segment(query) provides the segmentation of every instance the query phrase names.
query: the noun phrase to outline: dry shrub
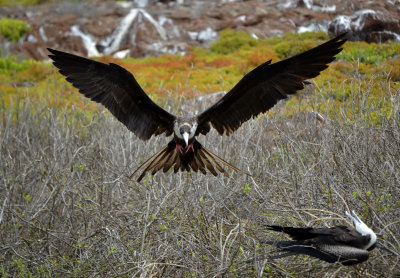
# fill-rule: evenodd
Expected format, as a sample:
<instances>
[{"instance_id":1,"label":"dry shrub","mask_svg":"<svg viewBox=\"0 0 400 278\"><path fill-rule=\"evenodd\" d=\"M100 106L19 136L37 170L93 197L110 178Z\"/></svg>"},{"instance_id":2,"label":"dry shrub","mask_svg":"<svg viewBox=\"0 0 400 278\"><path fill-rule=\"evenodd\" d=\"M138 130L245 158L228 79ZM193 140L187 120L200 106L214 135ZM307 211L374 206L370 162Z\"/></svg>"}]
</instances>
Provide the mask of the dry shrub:
<instances>
[{"instance_id":1,"label":"dry shrub","mask_svg":"<svg viewBox=\"0 0 400 278\"><path fill-rule=\"evenodd\" d=\"M202 136L198 139L214 152L235 165L252 173L254 179L234 172L229 178L191 173L158 173L153 177L148 177L140 184L126 178L138 165L169 141L161 136L143 143L106 112L85 114L69 109L53 108L27 101L1 107L0 220L0 272L5 277L25 276L128 277L213 277L217 276L240 277L284 276L331 277L390 277L399 273L400 233L400 139L399 92L393 93L389 87L381 89L390 104L391 113L377 125L370 122L367 115L375 110L366 102L347 119L348 108L336 109L339 121L332 117L322 124L309 117L307 111L300 111L289 119L279 115L286 106L281 102L270 114L245 123L232 137L219 137L214 130L206 137ZM379 244L367 262L351 267L325 263L309 257L300 256L271 260L267 255L274 249L262 243L282 236L264 229L264 224L279 224L299 226L329 226L346 222L343 212L353 208L379 236ZM202 105L192 99L187 101L172 100L164 105L178 110L177 105L199 110Z\"/></svg>"}]
</instances>

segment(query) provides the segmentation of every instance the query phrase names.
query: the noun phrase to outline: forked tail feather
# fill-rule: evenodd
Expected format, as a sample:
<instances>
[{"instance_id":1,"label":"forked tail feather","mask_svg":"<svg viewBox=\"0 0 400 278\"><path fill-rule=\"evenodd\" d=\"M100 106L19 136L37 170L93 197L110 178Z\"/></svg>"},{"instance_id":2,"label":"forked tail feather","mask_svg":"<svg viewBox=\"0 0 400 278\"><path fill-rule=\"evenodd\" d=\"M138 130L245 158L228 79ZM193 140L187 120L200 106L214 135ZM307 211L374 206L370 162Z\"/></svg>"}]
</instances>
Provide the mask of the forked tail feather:
<instances>
[{"instance_id":1,"label":"forked tail feather","mask_svg":"<svg viewBox=\"0 0 400 278\"><path fill-rule=\"evenodd\" d=\"M164 172L168 171L173 165L175 174L179 170L183 171L185 170L190 171L191 168L195 172L199 171L203 174L206 174L206 168L215 176L217 176L219 172L227 176L228 175L224 168L218 163L220 163L238 172L251 176L250 174L234 166L204 147L196 140L193 142L193 151L181 152L176 149L176 142L173 140L168 144L155 154L149 158L135 170L133 174L129 176L130 180L137 172L143 171L137 180L139 182L142 180L146 173L151 171L152 175L162 169Z\"/></svg>"}]
</instances>

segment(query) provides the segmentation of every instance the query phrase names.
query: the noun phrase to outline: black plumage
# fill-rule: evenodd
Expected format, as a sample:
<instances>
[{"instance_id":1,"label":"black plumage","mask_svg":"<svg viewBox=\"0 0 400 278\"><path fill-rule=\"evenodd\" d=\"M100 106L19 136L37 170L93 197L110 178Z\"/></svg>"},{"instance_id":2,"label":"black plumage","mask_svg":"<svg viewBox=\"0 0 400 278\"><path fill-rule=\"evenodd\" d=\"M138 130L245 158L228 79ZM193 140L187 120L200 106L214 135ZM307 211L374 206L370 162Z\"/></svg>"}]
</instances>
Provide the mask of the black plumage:
<instances>
[{"instance_id":1,"label":"black plumage","mask_svg":"<svg viewBox=\"0 0 400 278\"><path fill-rule=\"evenodd\" d=\"M206 169L216 176L220 172L226 174L220 163L237 171L241 171L202 146L195 138L199 134L207 134L212 126L222 135L230 135L246 121L266 111L275 105L278 101L303 89L308 79L318 76L322 70L326 69L340 51L345 39L343 34L327 42L303 53L273 64L269 61L259 66L247 74L225 95L213 105L198 115L190 117L178 117L171 114L153 102L143 90L135 79L133 75L120 66L112 63L106 64L49 48L53 63L72 85L87 97L105 106L113 115L142 140L147 140L153 135L165 134L166 136L175 135L170 143L136 170L132 176L140 170L143 171L138 180L142 179L147 172L155 173L160 170L166 171L173 166L175 173L179 170L191 170L206 173Z\"/></svg>"},{"instance_id":2,"label":"black plumage","mask_svg":"<svg viewBox=\"0 0 400 278\"><path fill-rule=\"evenodd\" d=\"M369 257L369 252L376 247L376 234L361 221L353 211L353 215L346 213L354 222L355 227L342 226L338 226L327 228L317 228L307 227L303 228L287 227L272 225L268 225L266 229L285 233L291 237L292 241L279 241L275 242L271 241L265 243L275 245L279 250L285 253L274 257L275 258L285 257L296 254L302 254L311 256L325 261L331 263L339 262L345 265L351 265L360 263L366 261Z\"/></svg>"}]
</instances>

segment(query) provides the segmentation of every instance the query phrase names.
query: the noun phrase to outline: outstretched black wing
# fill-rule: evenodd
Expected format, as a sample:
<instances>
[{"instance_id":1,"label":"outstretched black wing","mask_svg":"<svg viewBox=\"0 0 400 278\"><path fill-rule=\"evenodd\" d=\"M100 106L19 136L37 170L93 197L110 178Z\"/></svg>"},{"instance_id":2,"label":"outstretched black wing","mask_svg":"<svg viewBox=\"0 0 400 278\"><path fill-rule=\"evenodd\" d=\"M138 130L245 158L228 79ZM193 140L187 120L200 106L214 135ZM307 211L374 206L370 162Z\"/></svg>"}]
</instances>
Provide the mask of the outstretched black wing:
<instances>
[{"instance_id":1,"label":"outstretched black wing","mask_svg":"<svg viewBox=\"0 0 400 278\"><path fill-rule=\"evenodd\" d=\"M210 123L221 135L225 134L228 135L234 132L243 123L251 118L265 112L275 105L278 101L304 88L307 79L313 78L319 75L321 71L327 68L329 63L335 59L335 55L339 53L342 49L340 48L346 40L342 37L346 34L342 34L331 40L308 51L273 64L269 61L259 66L247 74L223 97L216 103L197 116L199 124L197 129L197 133L206 134L210 129Z\"/></svg>"},{"instance_id":2,"label":"outstretched black wing","mask_svg":"<svg viewBox=\"0 0 400 278\"><path fill-rule=\"evenodd\" d=\"M53 63L72 85L78 89L84 95L92 100L102 104L120 121L124 124L141 139L146 140L150 138L153 134L158 135L165 132L167 136L171 135L173 131L173 123L176 117L169 113L153 102L146 94L137 82L132 74L123 68L115 64L106 64L71 54L47 48L53 54L48 56L54 61Z\"/></svg>"}]
</instances>

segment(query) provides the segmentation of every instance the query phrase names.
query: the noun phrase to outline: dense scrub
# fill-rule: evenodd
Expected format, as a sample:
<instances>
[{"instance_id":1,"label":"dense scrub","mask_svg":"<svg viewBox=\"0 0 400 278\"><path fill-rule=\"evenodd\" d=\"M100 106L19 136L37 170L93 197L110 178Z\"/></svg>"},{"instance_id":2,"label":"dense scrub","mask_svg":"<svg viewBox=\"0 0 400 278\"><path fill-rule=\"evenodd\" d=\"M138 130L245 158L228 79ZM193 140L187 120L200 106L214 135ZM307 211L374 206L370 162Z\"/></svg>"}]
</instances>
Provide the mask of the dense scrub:
<instances>
[{"instance_id":1,"label":"dense scrub","mask_svg":"<svg viewBox=\"0 0 400 278\"><path fill-rule=\"evenodd\" d=\"M0 35L7 39L8 40L14 42L18 42L18 41L24 34L30 30L30 28L26 22L21 20L10 18L0 18Z\"/></svg>"},{"instance_id":2,"label":"dense scrub","mask_svg":"<svg viewBox=\"0 0 400 278\"><path fill-rule=\"evenodd\" d=\"M46 0L0 0L0 6L7 6L24 5L32 5L48 3L52 3L52 1Z\"/></svg>"},{"instance_id":3,"label":"dense scrub","mask_svg":"<svg viewBox=\"0 0 400 278\"><path fill-rule=\"evenodd\" d=\"M4 81L0 85L0 272L3 277L46 277L63 276L130 277L135 276L192 277L213 276L243 277L272 276L297 277L395 277L400 271L400 114L400 85L392 79L397 67L388 68L386 63L396 63L397 58L386 53L386 58L372 66L352 60L347 51L355 51L350 43L339 60L299 96L279 104L269 113L245 124L233 136L220 138L214 131L198 139L214 152L240 168L252 172L253 178L233 172L229 178L191 173L159 173L139 184L127 178L139 164L169 141L161 136L145 142L139 140L107 112L80 96L47 65L35 63L27 68L13 70L14 80L0 73ZM198 94L218 91L232 85L262 57L250 52L251 47L241 46L234 54L201 56L205 50L196 50L186 57L166 56L136 60L117 61L134 71L139 80L156 101L172 112L201 110L212 102L207 98L198 99ZM265 230L264 224L329 226L348 222L343 213L353 208L378 235L379 244L367 262L351 267L332 265L304 256L271 260L267 257L273 249L262 242L283 237ZM327 118L323 124L308 115L310 110L316 110ZM243 69L238 61L246 58L248 63ZM274 49L268 48L272 57L277 57ZM358 52L364 51L361 43Z\"/></svg>"},{"instance_id":4,"label":"dense scrub","mask_svg":"<svg viewBox=\"0 0 400 278\"><path fill-rule=\"evenodd\" d=\"M107 56L99 59L104 62L114 62L120 64L132 72L145 90L157 101L165 97L176 96L191 97L230 89L238 82L243 75L262 63L270 59L275 62L280 59L302 52L325 41L329 38L323 33L286 34L283 38L270 38L263 40L255 40L250 35L245 36L240 32L226 30L221 33L220 39L212 45L211 50L195 48L185 56L175 55L163 55L159 57L149 57L142 59L135 59L117 60ZM332 63L328 70L324 71L320 77L314 79L316 86L327 86L331 87L322 95L323 99L315 101L314 96L302 102L304 106L325 105L338 109L344 103L349 104L354 100L349 94L356 89L370 91L368 101L381 106L382 110L386 104L381 103L380 87L388 83L395 89L400 88L400 60L398 54L400 50L400 43L376 44L368 44L361 42L347 42L338 57L339 62ZM25 90L29 98L37 99L47 93L49 82L57 86L51 88L52 94L44 96L52 104L56 99L58 105L82 103L81 97L76 94L60 75L55 76L49 73L55 72L55 68L47 62L21 61L11 57L0 58L0 89L2 93L0 100L8 103L21 97L20 87L30 87L34 86L34 90ZM290 107L284 111L290 114L295 112ZM232 48L227 52L226 44L232 44ZM291 101L297 103L299 99L295 98ZM375 87L370 90L371 85Z\"/></svg>"}]
</instances>

